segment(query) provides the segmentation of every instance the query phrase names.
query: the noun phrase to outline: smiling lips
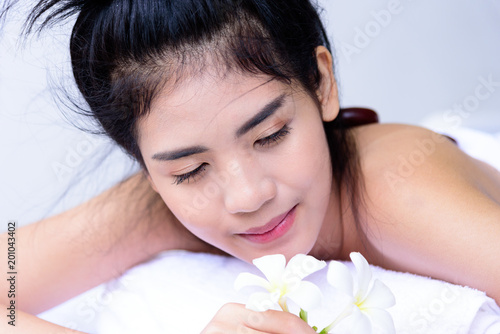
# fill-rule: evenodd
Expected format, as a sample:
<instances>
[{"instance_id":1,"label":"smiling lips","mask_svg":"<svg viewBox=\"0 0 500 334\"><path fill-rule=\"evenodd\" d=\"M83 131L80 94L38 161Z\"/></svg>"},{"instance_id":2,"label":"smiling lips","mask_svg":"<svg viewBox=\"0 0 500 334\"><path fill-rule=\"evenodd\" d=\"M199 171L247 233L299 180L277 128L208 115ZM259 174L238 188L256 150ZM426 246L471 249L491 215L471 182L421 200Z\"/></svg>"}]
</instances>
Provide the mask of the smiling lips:
<instances>
[{"instance_id":1,"label":"smiling lips","mask_svg":"<svg viewBox=\"0 0 500 334\"><path fill-rule=\"evenodd\" d=\"M252 242L259 243L267 243L275 240L279 238L285 234L292 226L294 222L295 218L295 213L296 205L291 210L274 218L268 223L263 226L259 227L252 228L243 233L239 234L239 235L248 240Z\"/></svg>"}]
</instances>

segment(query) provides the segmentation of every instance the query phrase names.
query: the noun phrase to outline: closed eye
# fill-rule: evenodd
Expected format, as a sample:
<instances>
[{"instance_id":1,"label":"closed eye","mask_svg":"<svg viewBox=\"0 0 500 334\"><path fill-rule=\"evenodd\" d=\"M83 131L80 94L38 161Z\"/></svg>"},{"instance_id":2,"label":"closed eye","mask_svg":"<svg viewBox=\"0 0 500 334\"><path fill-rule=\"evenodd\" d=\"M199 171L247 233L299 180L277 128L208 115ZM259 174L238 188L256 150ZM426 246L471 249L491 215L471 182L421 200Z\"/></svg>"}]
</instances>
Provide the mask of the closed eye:
<instances>
[{"instance_id":1,"label":"closed eye","mask_svg":"<svg viewBox=\"0 0 500 334\"><path fill-rule=\"evenodd\" d=\"M203 163L195 169L189 172L179 175L174 175L174 184L178 185L182 183L187 180L189 184L190 180L194 180L195 177L200 176L201 173L205 171L207 164L208 163Z\"/></svg>"},{"instance_id":2,"label":"closed eye","mask_svg":"<svg viewBox=\"0 0 500 334\"><path fill-rule=\"evenodd\" d=\"M289 134L291 129L288 125L284 125L281 129L270 135L256 141L256 144L262 147L267 147L279 143L285 136ZM189 183L192 179L194 181L195 178L198 177L205 171L208 164L207 163L203 163L195 169L189 172L179 175L174 175L174 184L178 185L186 181Z\"/></svg>"},{"instance_id":3,"label":"closed eye","mask_svg":"<svg viewBox=\"0 0 500 334\"><path fill-rule=\"evenodd\" d=\"M267 146L271 146L271 145L279 143L285 136L289 134L291 129L288 125L284 125L281 129L274 133L264 138L257 140L256 143L257 144L262 147Z\"/></svg>"}]
</instances>

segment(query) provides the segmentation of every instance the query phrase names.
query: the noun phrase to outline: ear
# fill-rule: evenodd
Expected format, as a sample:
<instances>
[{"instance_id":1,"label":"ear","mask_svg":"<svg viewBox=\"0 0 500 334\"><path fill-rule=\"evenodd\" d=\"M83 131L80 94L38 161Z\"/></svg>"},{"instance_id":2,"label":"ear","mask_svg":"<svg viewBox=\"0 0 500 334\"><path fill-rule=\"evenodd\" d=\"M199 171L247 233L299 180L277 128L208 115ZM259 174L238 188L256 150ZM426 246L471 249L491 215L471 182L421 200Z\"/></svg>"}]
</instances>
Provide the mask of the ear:
<instances>
[{"instance_id":1,"label":"ear","mask_svg":"<svg viewBox=\"0 0 500 334\"><path fill-rule=\"evenodd\" d=\"M317 94L321 107L322 118L324 122L330 122L336 118L340 110L337 86L333 71L333 62L331 54L325 46L318 46L316 49L316 55L318 68L320 75L320 85L317 91Z\"/></svg>"},{"instance_id":2,"label":"ear","mask_svg":"<svg viewBox=\"0 0 500 334\"><path fill-rule=\"evenodd\" d=\"M143 168L143 172L150 184L153 190L158 193L158 189L157 188L148 171L144 169Z\"/></svg>"}]
</instances>

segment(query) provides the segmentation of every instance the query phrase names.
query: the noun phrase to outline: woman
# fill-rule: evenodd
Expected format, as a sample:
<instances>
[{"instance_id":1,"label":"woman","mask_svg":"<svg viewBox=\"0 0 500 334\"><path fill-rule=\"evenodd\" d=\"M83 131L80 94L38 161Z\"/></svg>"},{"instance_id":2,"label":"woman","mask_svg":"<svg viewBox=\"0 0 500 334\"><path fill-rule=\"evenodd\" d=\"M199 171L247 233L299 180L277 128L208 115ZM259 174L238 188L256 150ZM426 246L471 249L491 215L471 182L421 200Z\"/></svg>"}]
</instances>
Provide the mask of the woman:
<instances>
[{"instance_id":1,"label":"woman","mask_svg":"<svg viewBox=\"0 0 500 334\"><path fill-rule=\"evenodd\" d=\"M465 155L449 140L430 131L412 126L374 124L347 129L340 109L329 44L315 8L306 0L194 0L186 1L41 1L33 11L28 28L49 12L44 25L73 13L79 13L71 37L70 49L75 80L90 109L89 113L98 120L105 132L141 164L145 172L71 211L18 230L19 278L17 308L33 315L120 274L125 270L163 250L174 249L225 253L249 261L264 254L283 253L288 259L298 253L308 253L322 259L347 259L350 252L359 250L370 263L394 270L408 271L484 290L499 303L500 268L496 264L500 226L500 175L494 169ZM244 327L256 333L296 333L315 333L304 322L289 313L268 311L260 324L247 323L252 313L241 305L227 304L214 317L203 333L235 332ZM18 329L28 332L56 331L58 327L18 312Z\"/></svg>"}]
</instances>

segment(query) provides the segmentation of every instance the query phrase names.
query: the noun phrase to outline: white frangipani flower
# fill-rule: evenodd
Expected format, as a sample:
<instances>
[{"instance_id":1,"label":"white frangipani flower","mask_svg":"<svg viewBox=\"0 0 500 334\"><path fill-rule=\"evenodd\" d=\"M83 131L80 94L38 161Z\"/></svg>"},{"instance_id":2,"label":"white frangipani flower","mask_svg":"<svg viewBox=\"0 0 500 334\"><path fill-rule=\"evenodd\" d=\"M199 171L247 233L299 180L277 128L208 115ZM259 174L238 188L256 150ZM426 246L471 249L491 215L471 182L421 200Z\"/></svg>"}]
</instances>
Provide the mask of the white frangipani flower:
<instances>
[{"instance_id":1,"label":"white frangipani flower","mask_svg":"<svg viewBox=\"0 0 500 334\"><path fill-rule=\"evenodd\" d=\"M351 301L347 307L331 325L324 329L325 333L343 319L347 317L351 317L351 333L357 333L368 334L372 333L372 326L375 324L384 329L388 333L395 333L395 329L392 317L385 309L395 305L395 297L388 287L378 279L372 280L372 275L371 270L367 261L360 253L352 252L350 257L356 269L357 275L357 284L355 286L353 277L348 269L343 263L336 261L330 262L327 274L327 279L329 284L351 297Z\"/></svg>"},{"instance_id":2,"label":"white frangipani flower","mask_svg":"<svg viewBox=\"0 0 500 334\"><path fill-rule=\"evenodd\" d=\"M258 292L251 295L247 303L246 307L256 311L265 311L279 304L283 311L288 311L287 300L288 298L304 310L309 310L315 308L320 304L322 295L319 288L315 284L301 280L305 277L325 267L326 263L304 254L298 254L291 259L287 265L284 255L278 254L265 256L253 260L253 264L265 275L266 279L256 275L248 273L241 273L237 278L235 282L235 288L238 290L247 286L258 286L267 290L267 292Z\"/></svg>"}]
</instances>

